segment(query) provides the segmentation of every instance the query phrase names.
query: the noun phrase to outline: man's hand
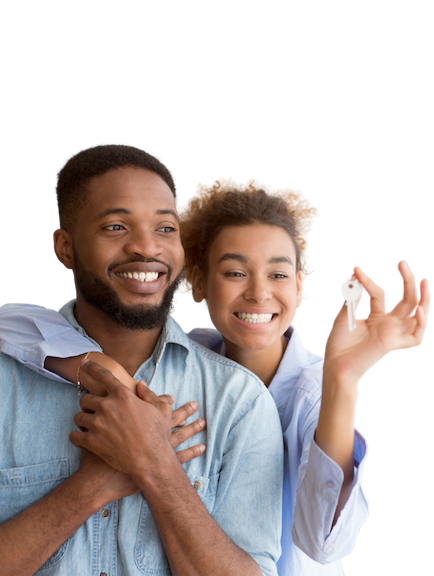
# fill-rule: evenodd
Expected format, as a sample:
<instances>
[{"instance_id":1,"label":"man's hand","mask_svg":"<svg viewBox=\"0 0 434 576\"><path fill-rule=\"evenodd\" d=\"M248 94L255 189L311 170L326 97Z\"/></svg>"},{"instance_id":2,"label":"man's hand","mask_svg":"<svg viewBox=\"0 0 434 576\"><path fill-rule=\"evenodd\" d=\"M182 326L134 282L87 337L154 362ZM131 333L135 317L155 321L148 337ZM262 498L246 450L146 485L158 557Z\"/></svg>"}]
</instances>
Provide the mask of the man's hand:
<instances>
[{"instance_id":1,"label":"man's hand","mask_svg":"<svg viewBox=\"0 0 434 576\"><path fill-rule=\"evenodd\" d=\"M161 460L170 460L173 450L171 442L172 410L168 402L158 397L140 381L137 385L138 397L128 389L108 371L89 361L83 364L81 370L98 379L105 388L107 393L103 398L87 394L81 398L80 403L83 412L79 412L75 417L75 423L85 432L72 432L70 436L71 442L79 447L88 449L114 468L133 477L144 475L158 467Z\"/></svg>"},{"instance_id":2,"label":"man's hand","mask_svg":"<svg viewBox=\"0 0 434 576\"><path fill-rule=\"evenodd\" d=\"M206 421L201 418L186 426L186 419L198 410L198 403L191 401L172 412L172 428L177 428L171 432L171 443L173 448L177 447L191 437L203 430L206 426ZM202 454L206 448L204 444L199 444L187 449L178 451L176 454L181 464L185 463ZM143 387L138 387L138 395L142 400L147 401L147 394L143 394L146 389L146 385ZM166 396L168 403L172 405L175 400L173 396ZM159 396L160 400L166 397L164 396ZM141 381L143 385L145 383Z\"/></svg>"},{"instance_id":3,"label":"man's hand","mask_svg":"<svg viewBox=\"0 0 434 576\"><path fill-rule=\"evenodd\" d=\"M138 492L139 488L127 474L118 471L113 468L96 455L83 448L81 452L81 462L79 471L76 473L81 473L85 479L87 488L86 488L89 493L94 490L95 494L103 501L102 505L112 502L121 498L129 496Z\"/></svg>"},{"instance_id":4,"label":"man's hand","mask_svg":"<svg viewBox=\"0 0 434 576\"><path fill-rule=\"evenodd\" d=\"M400 262L398 267L404 282L404 297L390 313L385 313L385 298L384 291L380 288L359 268L355 268L354 277L359 281L371 297L371 312L366 320L356 320L356 329L350 333L347 327L347 307L344 305L336 319L326 347L324 373L333 373L334 378L348 383L357 382L366 371L387 353L396 349L412 347L421 343L426 325L430 298L427 279L421 282L421 297L418 303L415 281L413 275L405 262ZM415 314L411 315L415 308Z\"/></svg>"},{"instance_id":5,"label":"man's hand","mask_svg":"<svg viewBox=\"0 0 434 576\"><path fill-rule=\"evenodd\" d=\"M186 426L186 419L196 412L198 408L198 403L191 401L172 412L172 428L177 428L171 432L171 443L173 448L177 447L191 437L203 430L206 426L205 420L201 418ZM107 362L111 361L116 368L114 376L135 393L144 401L149 401L149 395L143 392L146 390L146 384L142 381L143 386L137 387L137 382L129 376L123 368L118 363L103 355L99 354ZM81 380L84 387L90 391L92 395L99 396L104 396L108 393L105 386L99 379L99 370L89 371L83 370L83 364L80 368ZM185 463L196 457L200 456L204 452L206 447L202 444L197 445L177 452L177 456L181 464ZM172 405L176 399L171 395L160 395L160 400ZM134 382L133 388L129 383L130 380ZM100 365L93 362L100 369ZM130 379L125 382L125 378Z\"/></svg>"}]
</instances>

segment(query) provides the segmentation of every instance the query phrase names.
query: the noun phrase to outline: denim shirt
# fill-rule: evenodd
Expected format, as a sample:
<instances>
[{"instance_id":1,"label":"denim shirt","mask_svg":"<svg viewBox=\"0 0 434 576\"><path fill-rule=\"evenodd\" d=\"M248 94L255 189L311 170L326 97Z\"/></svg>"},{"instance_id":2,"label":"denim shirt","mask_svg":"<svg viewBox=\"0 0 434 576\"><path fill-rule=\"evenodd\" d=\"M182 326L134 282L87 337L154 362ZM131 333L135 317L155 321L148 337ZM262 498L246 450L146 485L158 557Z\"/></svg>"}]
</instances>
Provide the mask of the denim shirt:
<instances>
[{"instance_id":1,"label":"denim shirt","mask_svg":"<svg viewBox=\"0 0 434 576\"><path fill-rule=\"evenodd\" d=\"M199 408L194 417L206 418L207 428L177 448L182 449L201 443L206 445L205 453L182 466L209 513L233 542L252 556L266 576L277 574L276 563L280 553L283 458L282 432L275 403L265 386L246 369L190 340L173 319L169 319L153 353L138 369L134 378L145 380L156 394L174 394L176 408L191 400L197 401ZM80 410L76 387L59 383L62 379L33 364L32 355L39 354L34 346L36 340L46 337L54 349L67 329L72 341L70 326L57 313L44 310L42 321L28 319L31 307L21 307L21 314L9 316L15 309L13 305L2 308L0 340L0 402L0 523L7 521L55 488L79 467L80 451L69 442L69 432L75 428L73 417ZM105 572L110 576L138 575L161 576L170 574L168 562L147 502L140 493L109 504L87 520L80 528L44 565L36 574L95 576ZM62 308L61 313L78 332L87 337L73 315L74 301ZM96 343L87 340L87 349L101 350ZM70 344L68 356L83 353ZM18 361L5 354L12 354Z\"/></svg>"}]
</instances>

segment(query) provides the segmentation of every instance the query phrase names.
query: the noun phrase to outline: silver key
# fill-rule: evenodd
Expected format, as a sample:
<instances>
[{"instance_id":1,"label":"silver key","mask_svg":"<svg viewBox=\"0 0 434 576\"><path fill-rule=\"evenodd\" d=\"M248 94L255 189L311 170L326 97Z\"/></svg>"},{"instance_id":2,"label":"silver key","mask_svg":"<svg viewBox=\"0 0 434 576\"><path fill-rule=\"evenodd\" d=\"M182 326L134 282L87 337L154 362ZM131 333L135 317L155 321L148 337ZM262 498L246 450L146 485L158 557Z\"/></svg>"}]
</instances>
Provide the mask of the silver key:
<instances>
[{"instance_id":1,"label":"silver key","mask_svg":"<svg viewBox=\"0 0 434 576\"><path fill-rule=\"evenodd\" d=\"M348 320L348 328L351 333L356 327L355 321L356 303L362 293L362 288L357 280L351 280L346 282L342 286L342 293L346 301Z\"/></svg>"}]
</instances>

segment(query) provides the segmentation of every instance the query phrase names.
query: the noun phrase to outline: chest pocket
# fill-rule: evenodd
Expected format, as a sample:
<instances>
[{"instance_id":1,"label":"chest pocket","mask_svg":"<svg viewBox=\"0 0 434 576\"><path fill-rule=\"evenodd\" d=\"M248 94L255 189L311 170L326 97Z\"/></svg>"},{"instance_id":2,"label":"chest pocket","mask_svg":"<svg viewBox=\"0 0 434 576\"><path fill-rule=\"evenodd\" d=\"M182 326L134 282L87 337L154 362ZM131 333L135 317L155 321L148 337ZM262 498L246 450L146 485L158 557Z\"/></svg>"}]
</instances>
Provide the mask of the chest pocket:
<instances>
[{"instance_id":1,"label":"chest pocket","mask_svg":"<svg viewBox=\"0 0 434 576\"><path fill-rule=\"evenodd\" d=\"M171 574L168 561L155 523L150 510L145 500L143 500L141 511L137 538L134 552L136 565L142 573L148 576L169 576ZM211 514L213 509L216 496L219 474L208 478L196 475L187 474L188 478L200 497L207 511Z\"/></svg>"},{"instance_id":2,"label":"chest pocket","mask_svg":"<svg viewBox=\"0 0 434 576\"><path fill-rule=\"evenodd\" d=\"M30 466L0 470L0 524L16 516L35 502L47 494L62 482L69 476L69 472L68 459L57 460ZM46 562L41 569L50 567L59 562L65 553L68 546L69 539Z\"/></svg>"}]
</instances>

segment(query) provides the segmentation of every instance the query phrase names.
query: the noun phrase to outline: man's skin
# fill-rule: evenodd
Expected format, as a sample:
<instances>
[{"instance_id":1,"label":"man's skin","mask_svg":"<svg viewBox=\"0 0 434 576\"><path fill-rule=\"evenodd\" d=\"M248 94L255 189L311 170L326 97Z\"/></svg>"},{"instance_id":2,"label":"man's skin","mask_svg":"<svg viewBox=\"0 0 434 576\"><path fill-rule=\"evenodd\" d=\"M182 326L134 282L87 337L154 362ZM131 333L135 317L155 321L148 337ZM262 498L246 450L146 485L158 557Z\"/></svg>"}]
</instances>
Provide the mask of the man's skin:
<instances>
[{"instance_id":1,"label":"man's skin","mask_svg":"<svg viewBox=\"0 0 434 576\"><path fill-rule=\"evenodd\" d=\"M168 558L172 575L260 575L261 571L255 561L227 537L208 513L184 472L171 444L172 411L169 403L158 397L141 382L137 387L137 396L125 387L109 372L90 361L82 365L83 374L98 379L108 392L104 398L86 394L80 401L83 412L76 414L75 421L85 432L71 432L70 439L77 446L83 448L81 465L78 471L45 497L0 527L0 555L3 575L31 575L92 515L108 503L141 490L149 505ZM54 235L55 249L58 258L68 268L74 270L74 254L88 271L113 288L124 305L143 304L158 305L167 286L180 272L184 263L174 197L169 187L159 176L147 170L123 167L93 178L88 185L89 197L79 214L74 231L57 230ZM106 353L118 362L132 375L153 352L162 328L143 331L121 328L102 312L88 304L77 289L76 319L89 335L99 343ZM115 274L133 269L160 272L159 279L146 285ZM139 256L148 262L131 264Z\"/></svg>"}]
</instances>

